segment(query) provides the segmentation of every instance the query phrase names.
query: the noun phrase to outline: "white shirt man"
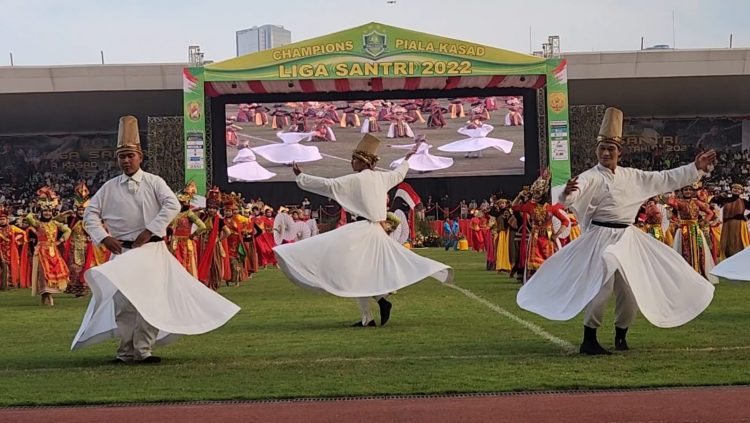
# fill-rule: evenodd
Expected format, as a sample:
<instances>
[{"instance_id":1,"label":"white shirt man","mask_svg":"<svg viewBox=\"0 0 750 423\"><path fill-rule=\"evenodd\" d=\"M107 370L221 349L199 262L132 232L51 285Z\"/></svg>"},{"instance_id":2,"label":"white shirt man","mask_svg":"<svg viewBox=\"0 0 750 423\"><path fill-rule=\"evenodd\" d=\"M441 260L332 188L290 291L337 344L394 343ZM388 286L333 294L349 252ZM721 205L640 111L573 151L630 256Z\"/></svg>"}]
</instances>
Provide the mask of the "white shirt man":
<instances>
[{"instance_id":1,"label":"white shirt man","mask_svg":"<svg viewBox=\"0 0 750 423\"><path fill-rule=\"evenodd\" d=\"M136 118L131 116L121 117L118 138L117 159L123 174L108 181L94 196L84 214L84 222L94 242L105 246L113 255L113 261L87 270L86 277L93 294L80 328L73 342L72 349L97 343L115 335L121 339L114 363L159 363L161 359L151 354L152 346L158 341L167 342L171 334L200 334L218 328L239 311L238 307L214 292L190 275L168 250L162 241L168 225L177 216L181 204L163 179L139 169L142 158Z\"/></svg>"},{"instance_id":2,"label":"white shirt man","mask_svg":"<svg viewBox=\"0 0 750 423\"><path fill-rule=\"evenodd\" d=\"M675 327L692 320L711 303L714 287L691 268L679 254L631 225L640 206L647 198L694 183L715 159L715 153L711 151L697 156L695 163L662 172L649 172L616 166L621 152L622 112L608 108L601 126L596 153L600 164L569 181L558 201L574 210L583 231L581 237L551 257L519 291L517 301L520 307L553 320L569 320L585 308L583 341L580 348L581 353L591 355L611 354L598 343L596 332L601 323L607 303L613 291L616 297L615 316L615 350L629 350L625 339L628 328L635 318L638 310L653 324L659 327Z\"/></svg>"},{"instance_id":3,"label":"white shirt man","mask_svg":"<svg viewBox=\"0 0 750 423\"><path fill-rule=\"evenodd\" d=\"M180 205L176 196L161 177L140 170L141 152L122 150L118 153L118 162L125 173L110 180L95 194L85 212L84 217L85 224L92 239L96 244L104 244L113 254L121 254L125 250L138 247L149 241L158 241L165 236L167 227L180 211ZM120 343L115 361L124 363L133 362L158 363L161 359L151 354L152 347L160 330L147 322L133 305L119 290L113 298L115 306L115 320L117 324Z\"/></svg>"}]
</instances>

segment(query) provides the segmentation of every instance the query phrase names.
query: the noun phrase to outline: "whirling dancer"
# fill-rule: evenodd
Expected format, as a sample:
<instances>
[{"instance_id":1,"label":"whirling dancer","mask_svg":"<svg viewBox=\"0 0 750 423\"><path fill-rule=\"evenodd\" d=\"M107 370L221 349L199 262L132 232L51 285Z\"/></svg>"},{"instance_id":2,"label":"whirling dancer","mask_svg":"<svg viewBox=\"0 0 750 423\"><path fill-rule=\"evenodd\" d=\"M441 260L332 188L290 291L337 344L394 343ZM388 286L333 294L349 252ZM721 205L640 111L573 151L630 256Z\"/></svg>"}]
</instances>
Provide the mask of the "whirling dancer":
<instances>
[{"instance_id":1,"label":"whirling dancer","mask_svg":"<svg viewBox=\"0 0 750 423\"><path fill-rule=\"evenodd\" d=\"M256 156L250 148L242 148L238 153L233 160L234 165L228 168L227 171L228 177L230 182L249 182L267 180L273 178L276 174L267 170L257 163Z\"/></svg>"},{"instance_id":2,"label":"whirling dancer","mask_svg":"<svg viewBox=\"0 0 750 423\"><path fill-rule=\"evenodd\" d=\"M361 109L356 107L355 103L347 102L346 106L339 108L342 112L339 122L339 126L342 128L350 127L361 127L361 122L359 116L357 113L363 109Z\"/></svg>"},{"instance_id":3,"label":"whirling dancer","mask_svg":"<svg viewBox=\"0 0 750 423\"><path fill-rule=\"evenodd\" d=\"M401 138L408 137L413 138L414 134L409 124L413 119L406 114L406 109L400 106L394 106L386 117L387 120L391 121L387 135L388 138Z\"/></svg>"},{"instance_id":4,"label":"whirling dancer","mask_svg":"<svg viewBox=\"0 0 750 423\"><path fill-rule=\"evenodd\" d=\"M270 109L261 104L253 103L248 106L254 118L255 126L265 126L268 122L268 113L267 113Z\"/></svg>"},{"instance_id":5,"label":"whirling dancer","mask_svg":"<svg viewBox=\"0 0 750 423\"><path fill-rule=\"evenodd\" d=\"M408 170L410 153L396 171L378 172L373 170L379 158L376 153L381 141L372 135L366 134L354 150L351 163L354 174L331 179L311 176L303 173L296 163L293 168L298 186L307 191L333 199L345 209L358 216L357 221L300 242L278 246L274 250L282 270L289 279L300 286L318 291L324 291L338 296L358 298L362 318L353 326L362 327L376 326L369 304L369 297L376 297L380 308L382 326L389 320L392 304L384 298L389 294L431 276L443 282L451 282L454 271L448 266L417 255L391 239L383 228L387 215L386 199L388 191L404 179Z\"/></svg>"},{"instance_id":6,"label":"whirling dancer","mask_svg":"<svg viewBox=\"0 0 750 423\"><path fill-rule=\"evenodd\" d=\"M313 128L313 140L318 141L325 141L329 142L336 141L336 137L331 127L337 120L332 120L327 111L321 110L316 113L316 119ZM335 113L335 110L330 111Z\"/></svg>"},{"instance_id":7,"label":"whirling dancer","mask_svg":"<svg viewBox=\"0 0 750 423\"><path fill-rule=\"evenodd\" d=\"M238 145L239 141L237 131L242 129L242 127L234 124L236 117L232 116L226 120L226 126L225 133L227 145L234 146Z\"/></svg>"},{"instance_id":8,"label":"whirling dancer","mask_svg":"<svg viewBox=\"0 0 750 423\"><path fill-rule=\"evenodd\" d=\"M722 278L735 281L750 281L750 259L750 246L741 251L724 260L711 270L711 274L716 277Z\"/></svg>"},{"instance_id":9,"label":"whirling dancer","mask_svg":"<svg viewBox=\"0 0 750 423\"><path fill-rule=\"evenodd\" d=\"M434 156L428 153L432 145L428 144L425 134L418 134L414 139L415 143L406 145L390 145L389 147L400 149L407 149L411 150L416 149L416 151L409 159L409 164L410 170L414 170L420 172L428 172L448 168L453 165L453 158ZM404 157L391 162L390 167L395 169L404 161Z\"/></svg>"},{"instance_id":10,"label":"whirling dancer","mask_svg":"<svg viewBox=\"0 0 750 423\"><path fill-rule=\"evenodd\" d=\"M140 169L142 157L136 117L127 116L120 119L116 156L123 173L105 183L93 197L84 214L86 227L95 243L102 244L115 255L113 260L88 270L85 275L93 294L80 328L73 341L71 349L95 344L112 337L120 337L120 343L114 363L159 363L161 359L151 354L154 343L165 343L174 339L171 334L201 334L220 327L239 311L239 307L207 288L187 272L168 250L163 241L167 227L180 211L179 201L163 179Z\"/></svg>"},{"instance_id":11,"label":"whirling dancer","mask_svg":"<svg viewBox=\"0 0 750 423\"><path fill-rule=\"evenodd\" d=\"M273 144L252 148L253 152L261 156L270 162L282 164L289 164L293 162L307 162L319 160L323 158L320 154L318 148L314 146L304 146L299 143L302 141L308 141L312 138L312 133L282 132L277 132L276 136L283 141L279 144Z\"/></svg>"},{"instance_id":12,"label":"whirling dancer","mask_svg":"<svg viewBox=\"0 0 750 423\"><path fill-rule=\"evenodd\" d=\"M459 98L449 100L450 104L450 119L461 118L465 117L465 114L463 104L463 100Z\"/></svg>"},{"instance_id":13,"label":"whirling dancer","mask_svg":"<svg viewBox=\"0 0 750 423\"><path fill-rule=\"evenodd\" d=\"M372 102L366 102L362 108L362 114L364 117L360 130L360 133L365 133L380 132L381 130L380 125L377 118L378 114L376 107Z\"/></svg>"},{"instance_id":14,"label":"whirling dancer","mask_svg":"<svg viewBox=\"0 0 750 423\"><path fill-rule=\"evenodd\" d=\"M550 257L518 293L517 302L520 307L552 320L570 320L584 309L584 338L580 348L580 353L592 355L611 354L598 343L596 332L602 321L608 301L614 290L617 300L615 306L615 350L627 350L626 334L639 309L650 322L659 327L675 327L689 322L709 306L715 288L698 274L673 250L632 226L637 211L646 199L691 183L698 179L715 159L715 152L702 153L692 164L661 172L649 172L616 166L622 151L622 112L613 108L607 108L600 130L596 150L598 165L568 182L558 200L577 214L584 232L577 240Z\"/></svg>"},{"instance_id":15,"label":"whirling dancer","mask_svg":"<svg viewBox=\"0 0 750 423\"><path fill-rule=\"evenodd\" d=\"M286 128L290 125L290 114L287 110L283 109L284 105L282 104L275 104L273 111L269 113L272 117L271 121L272 125L272 129L282 130Z\"/></svg>"},{"instance_id":16,"label":"whirling dancer","mask_svg":"<svg viewBox=\"0 0 750 423\"><path fill-rule=\"evenodd\" d=\"M508 113L505 118L505 126L524 126L523 113L523 105L521 100L517 97L508 97L505 102Z\"/></svg>"},{"instance_id":17,"label":"whirling dancer","mask_svg":"<svg viewBox=\"0 0 750 423\"><path fill-rule=\"evenodd\" d=\"M427 99L423 107L426 112L429 113L427 121L427 129L438 128L443 128L446 124L444 114L448 112L447 108L441 106L438 100L432 99Z\"/></svg>"},{"instance_id":18,"label":"whirling dancer","mask_svg":"<svg viewBox=\"0 0 750 423\"><path fill-rule=\"evenodd\" d=\"M466 157L481 157L481 151L488 148L494 148L507 154L511 152L513 146L513 142L508 140L486 137L495 127L485 124L478 126L471 124L458 129L458 133L468 136L469 138L449 143L439 147L438 150L446 152L462 152L467 154Z\"/></svg>"},{"instance_id":19,"label":"whirling dancer","mask_svg":"<svg viewBox=\"0 0 750 423\"><path fill-rule=\"evenodd\" d=\"M300 132L304 133L308 132L307 116L303 112L301 108L296 108L291 114L291 125L289 129L290 132Z\"/></svg>"}]
</instances>

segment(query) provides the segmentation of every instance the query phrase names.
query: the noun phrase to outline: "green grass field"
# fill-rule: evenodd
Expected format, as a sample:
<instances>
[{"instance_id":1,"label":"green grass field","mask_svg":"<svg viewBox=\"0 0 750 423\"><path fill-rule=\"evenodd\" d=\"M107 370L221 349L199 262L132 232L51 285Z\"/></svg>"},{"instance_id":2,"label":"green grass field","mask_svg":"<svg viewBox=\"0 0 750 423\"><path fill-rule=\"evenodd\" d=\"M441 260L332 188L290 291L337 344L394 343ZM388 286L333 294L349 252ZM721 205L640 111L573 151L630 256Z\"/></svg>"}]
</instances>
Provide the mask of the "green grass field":
<instances>
[{"instance_id":1,"label":"green grass field","mask_svg":"<svg viewBox=\"0 0 750 423\"><path fill-rule=\"evenodd\" d=\"M551 342L529 328L457 290L430 279L392 295L393 318L385 327L358 329L346 327L359 318L355 301L307 292L291 285L278 270L265 270L240 288L222 288L221 292L244 309L224 327L206 335L187 337L155 352L165 359L160 365L109 365L116 348L115 340L71 353L69 346L89 300L58 296L55 308L44 308L26 291L0 292L0 406L39 404L71 404L353 396L396 394L519 391L532 390L750 384L750 311L750 285L721 283L710 308L695 321L674 330L657 329L640 317L629 333L631 351L606 357L585 357L570 353L569 345L577 346L583 329L580 317L568 322L552 322L521 310L514 303L519 284L484 269L484 255L470 252L447 252L435 248L418 252L456 268L456 285L569 343L567 348ZM603 346L612 348L613 329L610 325L599 332ZM612 322L611 309L606 322Z\"/></svg>"}]
</instances>

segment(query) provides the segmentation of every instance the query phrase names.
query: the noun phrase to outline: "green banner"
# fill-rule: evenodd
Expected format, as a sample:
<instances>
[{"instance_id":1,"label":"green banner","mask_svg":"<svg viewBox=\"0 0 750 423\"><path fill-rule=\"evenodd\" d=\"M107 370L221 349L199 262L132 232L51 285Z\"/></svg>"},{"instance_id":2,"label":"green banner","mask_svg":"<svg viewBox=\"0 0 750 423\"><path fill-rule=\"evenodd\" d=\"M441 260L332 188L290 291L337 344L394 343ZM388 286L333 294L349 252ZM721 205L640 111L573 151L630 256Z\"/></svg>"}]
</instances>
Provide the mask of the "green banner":
<instances>
[{"instance_id":1,"label":"green banner","mask_svg":"<svg viewBox=\"0 0 750 423\"><path fill-rule=\"evenodd\" d=\"M460 76L475 75L521 75L544 74L546 70L546 60L542 58L463 41L428 34L373 22L359 27L209 65L205 69L207 81L279 80L290 79L336 79L343 78Z\"/></svg>"},{"instance_id":2,"label":"green banner","mask_svg":"<svg viewBox=\"0 0 750 423\"><path fill-rule=\"evenodd\" d=\"M184 126L185 168L185 177L186 183L191 180L195 182L198 189L198 194L205 196L207 179L207 174L205 150L206 136L205 125L204 70L201 66L192 68L184 68L183 73Z\"/></svg>"},{"instance_id":3,"label":"green banner","mask_svg":"<svg viewBox=\"0 0 750 423\"><path fill-rule=\"evenodd\" d=\"M552 188L565 185L571 176L570 141L570 131L568 101L567 64L565 60L557 59L548 59L547 64L547 113L549 158Z\"/></svg>"}]
</instances>

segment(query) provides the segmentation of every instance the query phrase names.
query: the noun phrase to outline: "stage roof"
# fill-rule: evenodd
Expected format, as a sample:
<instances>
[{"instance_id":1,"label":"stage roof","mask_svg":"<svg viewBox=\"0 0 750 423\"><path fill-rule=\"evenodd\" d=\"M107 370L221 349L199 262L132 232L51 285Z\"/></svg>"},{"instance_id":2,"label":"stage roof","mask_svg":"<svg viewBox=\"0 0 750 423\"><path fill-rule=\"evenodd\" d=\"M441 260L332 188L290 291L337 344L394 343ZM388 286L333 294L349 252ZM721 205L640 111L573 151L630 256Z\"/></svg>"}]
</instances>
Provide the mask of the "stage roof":
<instances>
[{"instance_id":1,"label":"stage roof","mask_svg":"<svg viewBox=\"0 0 750 423\"><path fill-rule=\"evenodd\" d=\"M404 90L508 87L517 88L538 88L544 85L548 64L546 59L483 45L371 22L364 25L327 35L207 65L204 69L207 94L214 96L224 94Z\"/></svg>"}]
</instances>

